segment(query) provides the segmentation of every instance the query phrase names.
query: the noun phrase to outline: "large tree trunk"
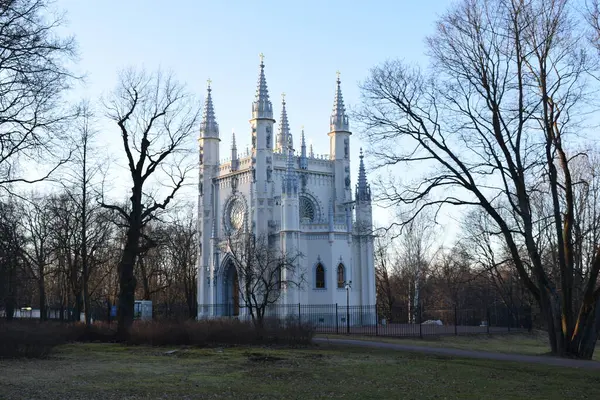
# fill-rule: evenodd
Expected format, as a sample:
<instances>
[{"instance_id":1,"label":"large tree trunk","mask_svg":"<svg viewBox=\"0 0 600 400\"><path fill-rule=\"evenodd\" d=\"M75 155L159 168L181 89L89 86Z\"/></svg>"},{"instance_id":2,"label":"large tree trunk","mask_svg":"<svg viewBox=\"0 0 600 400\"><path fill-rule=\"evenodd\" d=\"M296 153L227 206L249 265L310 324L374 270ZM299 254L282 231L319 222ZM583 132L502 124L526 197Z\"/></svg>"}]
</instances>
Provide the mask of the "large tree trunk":
<instances>
[{"instance_id":1,"label":"large tree trunk","mask_svg":"<svg viewBox=\"0 0 600 400\"><path fill-rule=\"evenodd\" d=\"M41 268L40 273L38 280L39 299L40 319L40 320L44 321L47 319L46 298L44 272Z\"/></svg>"},{"instance_id":2,"label":"large tree trunk","mask_svg":"<svg viewBox=\"0 0 600 400\"><path fill-rule=\"evenodd\" d=\"M139 244L142 226L141 219L141 195L142 185L134 181L133 195L131 199L132 205L132 210L130 214L126 244L122 254L119 266L119 299L117 320L118 320L117 338L122 341L128 340L130 332L134 319L135 291L137 282L135 276L135 266L139 251Z\"/></svg>"},{"instance_id":3,"label":"large tree trunk","mask_svg":"<svg viewBox=\"0 0 600 400\"><path fill-rule=\"evenodd\" d=\"M117 335L119 340L126 341L129 337L130 330L134 319L134 311L135 297L136 281L134 272L134 268L137 256L137 249L139 241L139 231L130 226L128 234L127 242L123 252L119 266L119 277L120 285L118 311L118 326Z\"/></svg>"},{"instance_id":4,"label":"large tree trunk","mask_svg":"<svg viewBox=\"0 0 600 400\"><path fill-rule=\"evenodd\" d=\"M80 318L81 313L83 309L83 302L82 295L81 291L78 291L75 295L75 305L74 310L75 308L74 314L72 317L73 321L78 321Z\"/></svg>"}]
</instances>

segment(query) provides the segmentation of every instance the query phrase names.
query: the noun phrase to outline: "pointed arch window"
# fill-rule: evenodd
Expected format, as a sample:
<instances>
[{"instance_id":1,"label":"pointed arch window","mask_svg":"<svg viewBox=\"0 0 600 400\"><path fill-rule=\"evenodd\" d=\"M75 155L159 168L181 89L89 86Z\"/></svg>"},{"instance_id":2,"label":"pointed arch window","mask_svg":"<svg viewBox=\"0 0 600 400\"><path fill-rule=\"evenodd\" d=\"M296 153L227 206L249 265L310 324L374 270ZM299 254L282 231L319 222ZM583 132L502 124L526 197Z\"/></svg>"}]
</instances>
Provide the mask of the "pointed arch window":
<instances>
[{"instance_id":1,"label":"pointed arch window","mask_svg":"<svg viewBox=\"0 0 600 400\"><path fill-rule=\"evenodd\" d=\"M318 289L324 289L325 287L325 270L322 264L320 263L316 266L315 273L315 287Z\"/></svg>"},{"instance_id":2,"label":"pointed arch window","mask_svg":"<svg viewBox=\"0 0 600 400\"><path fill-rule=\"evenodd\" d=\"M337 268L337 287L340 288L344 288L344 286L346 279L346 273L344 265L340 263Z\"/></svg>"}]
</instances>

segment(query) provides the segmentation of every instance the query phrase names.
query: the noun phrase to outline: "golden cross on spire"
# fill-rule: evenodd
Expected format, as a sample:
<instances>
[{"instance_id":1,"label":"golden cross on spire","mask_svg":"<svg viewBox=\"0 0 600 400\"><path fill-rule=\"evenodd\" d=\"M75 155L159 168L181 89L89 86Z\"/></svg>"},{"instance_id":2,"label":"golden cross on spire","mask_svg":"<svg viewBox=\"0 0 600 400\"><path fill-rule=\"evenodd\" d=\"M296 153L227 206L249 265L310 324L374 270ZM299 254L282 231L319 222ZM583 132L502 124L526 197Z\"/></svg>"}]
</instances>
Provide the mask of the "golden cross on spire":
<instances>
[{"instance_id":1,"label":"golden cross on spire","mask_svg":"<svg viewBox=\"0 0 600 400\"><path fill-rule=\"evenodd\" d=\"M285 99L286 95L284 91L281 95L282 97L282 101L285 102Z\"/></svg>"},{"instance_id":2,"label":"golden cross on spire","mask_svg":"<svg viewBox=\"0 0 600 400\"><path fill-rule=\"evenodd\" d=\"M264 60L264 56L265 57L263 53L261 52L259 55L261 63L262 64Z\"/></svg>"},{"instance_id":3,"label":"golden cross on spire","mask_svg":"<svg viewBox=\"0 0 600 400\"><path fill-rule=\"evenodd\" d=\"M336 72L337 79L339 80L340 78L341 73L340 72L338 69Z\"/></svg>"},{"instance_id":4,"label":"golden cross on spire","mask_svg":"<svg viewBox=\"0 0 600 400\"><path fill-rule=\"evenodd\" d=\"M304 130L304 125L301 125L301 130Z\"/></svg>"},{"instance_id":5,"label":"golden cross on spire","mask_svg":"<svg viewBox=\"0 0 600 400\"><path fill-rule=\"evenodd\" d=\"M212 81L210 78L207 80L207 85L209 89L211 86Z\"/></svg>"}]
</instances>

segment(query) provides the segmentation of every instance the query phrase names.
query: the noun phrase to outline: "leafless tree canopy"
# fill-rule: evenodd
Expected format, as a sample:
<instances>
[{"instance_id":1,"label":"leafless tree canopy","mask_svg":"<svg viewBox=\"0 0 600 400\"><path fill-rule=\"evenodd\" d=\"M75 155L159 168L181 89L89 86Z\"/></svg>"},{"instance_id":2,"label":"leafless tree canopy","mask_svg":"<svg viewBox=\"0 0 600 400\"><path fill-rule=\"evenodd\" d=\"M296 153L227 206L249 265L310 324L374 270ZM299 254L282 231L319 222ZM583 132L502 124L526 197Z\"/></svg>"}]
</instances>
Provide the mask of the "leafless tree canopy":
<instances>
[{"instance_id":1,"label":"leafless tree canopy","mask_svg":"<svg viewBox=\"0 0 600 400\"><path fill-rule=\"evenodd\" d=\"M0 188L8 189L8 185L18 182L34 182L47 178L65 159L60 157L31 178L27 176L21 167L27 163L37 163L41 160L52 161L52 154L61 154L67 158L58 145L62 138L65 124L72 115L63 105L62 93L68 88L74 78L65 65L74 58L75 43L71 37L60 38L56 34L56 30L63 22L60 16L54 16L47 0L5 0L0 7Z\"/></svg>"},{"instance_id":2,"label":"leafless tree canopy","mask_svg":"<svg viewBox=\"0 0 600 400\"><path fill-rule=\"evenodd\" d=\"M463 0L454 5L438 22L436 32L427 39L427 52L432 62L427 71L398 61L389 61L375 68L362 87L363 107L358 113L380 167L398 166L424 172L417 179L381 189L383 200L411 207L413 219L425 209L455 206L480 208L489 216L495 236L500 237L510 255L515 271L540 305L546 317L552 348L557 353L591 357L598 332L595 315L600 295L597 285L600 257L596 250L583 269L576 273L575 192L578 185L573 176L572 164L585 153L578 136L592 104L594 83L589 72L593 67L586 35L572 1L564 0Z\"/></svg>"},{"instance_id":3,"label":"leafless tree canopy","mask_svg":"<svg viewBox=\"0 0 600 400\"><path fill-rule=\"evenodd\" d=\"M305 272L299 267L299 261L302 256L300 252L287 253L270 243L267 236L258 236L240 231L230 233L227 237L226 249L231 256L238 275L241 300L251 316L254 323L261 327L266 312L269 306L278 302L287 289L300 289L306 282Z\"/></svg>"}]
</instances>

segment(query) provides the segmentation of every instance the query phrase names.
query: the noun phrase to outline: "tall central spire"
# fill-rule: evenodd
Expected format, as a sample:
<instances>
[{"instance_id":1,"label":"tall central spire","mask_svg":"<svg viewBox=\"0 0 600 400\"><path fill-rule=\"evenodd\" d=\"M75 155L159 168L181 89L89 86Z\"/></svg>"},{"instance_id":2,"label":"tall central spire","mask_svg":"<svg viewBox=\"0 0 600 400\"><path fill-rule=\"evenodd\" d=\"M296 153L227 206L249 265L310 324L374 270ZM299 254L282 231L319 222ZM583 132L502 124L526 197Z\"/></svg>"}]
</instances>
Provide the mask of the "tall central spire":
<instances>
[{"instance_id":1,"label":"tall central spire","mask_svg":"<svg viewBox=\"0 0 600 400\"><path fill-rule=\"evenodd\" d=\"M337 74L336 87L336 91L334 101L333 108L330 120L330 132L339 131L349 131L349 121L346 113L342 95L341 88L340 72L338 70Z\"/></svg>"},{"instance_id":2,"label":"tall central spire","mask_svg":"<svg viewBox=\"0 0 600 400\"><path fill-rule=\"evenodd\" d=\"M284 153L287 148L289 139L291 136L286 108L285 93L282 93L282 107L280 119L279 130L277 137L277 141L276 146L277 151Z\"/></svg>"},{"instance_id":3,"label":"tall central spire","mask_svg":"<svg viewBox=\"0 0 600 400\"><path fill-rule=\"evenodd\" d=\"M264 56L261 52L260 57L260 67L256 93L252 108L252 118L264 118L273 119L272 105L269 98L268 89L265 76L264 67Z\"/></svg>"},{"instance_id":4,"label":"tall central spire","mask_svg":"<svg viewBox=\"0 0 600 400\"><path fill-rule=\"evenodd\" d=\"M211 80L209 79L207 82L207 94L204 106L201 124L200 125L200 137L219 137L219 128L216 120L212 98Z\"/></svg>"},{"instance_id":5,"label":"tall central spire","mask_svg":"<svg viewBox=\"0 0 600 400\"><path fill-rule=\"evenodd\" d=\"M356 188L355 200L358 202L371 202L371 193L370 186L367 182L366 173L363 159L364 159L362 148L360 150L360 156L359 171L358 182Z\"/></svg>"}]
</instances>

